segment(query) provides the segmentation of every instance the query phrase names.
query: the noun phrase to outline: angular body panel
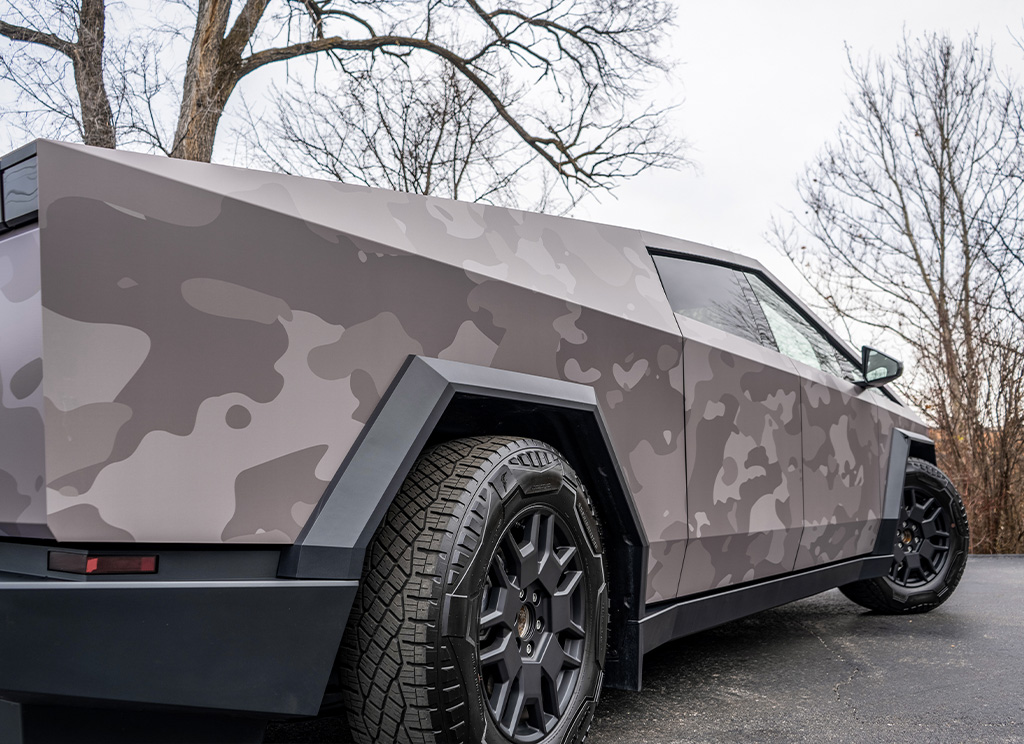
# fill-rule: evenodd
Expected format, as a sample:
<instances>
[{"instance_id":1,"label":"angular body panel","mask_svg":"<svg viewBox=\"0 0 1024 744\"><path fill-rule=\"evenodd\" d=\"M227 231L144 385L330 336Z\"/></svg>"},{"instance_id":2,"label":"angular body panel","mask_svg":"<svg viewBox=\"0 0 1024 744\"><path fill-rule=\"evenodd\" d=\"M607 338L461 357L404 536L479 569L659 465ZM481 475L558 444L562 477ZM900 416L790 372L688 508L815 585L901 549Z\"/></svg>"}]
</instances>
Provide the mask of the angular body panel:
<instances>
[{"instance_id":1,"label":"angular body panel","mask_svg":"<svg viewBox=\"0 0 1024 744\"><path fill-rule=\"evenodd\" d=\"M877 476L884 468L877 443L879 422L874 403L876 395L847 381L800 364L802 374L801 395L802 399L805 521L796 568L803 569L871 552L875 544L882 513L881 484Z\"/></svg>"},{"instance_id":2,"label":"angular body panel","mask_svg":"<svg viewBox=\"0 0 1024 744\"><path fill-rule=\"evenodd\" d=\"M800 380L792 362L784 356L684 316L676 316L684 337L684 373L686 385L687 485L689 516L689 538L679 590L681 596L792 571L803 526L804 503L802 477Z\"/></svg>"},{"instance_id":3,"label":"angular body panel","mask_svg":"<svg viewBox=\"0 0 1024 744\"><path fill-rule=\"evenodd\" d=\"M893 426L923 432L922 423L899 404L810 369L777 352L673 313L648 248L676 251L771 277L757 262L712 248L617 227L333 183L42 141L37 146L39 226L0 239L0 321L6 331L0 358L0 534L81 542L230 543L294 544L408 356L417 355L576 383L592 388L647 549L644 599L652 603L870 552L881 516L880 502Z\"/></svg>"},{"instance_id":4,"label":"angular body panel","mask_svg":"<svg viewBox=\"0 0 1024 744\"><path fill-rule=\"evenodd\" d=\"M0 533L20 537L47 538L52 536L47 526L45 486L42 367L43 345L39 258L39 230L32 228L0 238L0 404Z\"/></svg>"},{"instance_id":5,"label":"angular body panel","mask_svg":"<svg viewBox=\"0 0 1024 744\"><path fill-rule=\"evenodd\" d=\"M705 246L618 227L300 178L40 141L0 159L0 608L14 623L0 696L96 704L154 704L270 715L316 713L333 663L343 676L362 669L393 689L394 670L363 653L367 643L388 651L411 630L453 659L464 691L492 684L486 703L518 690L509 722L562 740L584 725L600 686L640 689L644 653L669 640L837 586L866 607L925 562L961 572L968 529L954 487L926 459L935 457L923 423L887 389L869 389L856 353L754 260ZM956 531L906 501L923 478L938 481ZM455 543L439 539L427 513L458 521ZM430 559L403 579L393 568L405 552ZM942 593L899 600L898 611L941 602ZM384 701L397 711L426 688L413 687ZM483 700L452 697L480 725ZM398 625L376 622L383 612L406 616ZM559 725L564 681L573 697ZM138 685L159 667L161 685ZM85 625L68 635L67 616ZM219 658L212 678L203 662Z\"/></svg>"},{"instance_id":6,"label":"angular body panel","mask_svg":"<svg viewBox=\"0 0 1024 744\"><path fill-rule=\"evenodd\" d=\"M651 546L649 599L672 598L678 583L686 534L681 340L639 232L541 215L228 168L39 142L42 314L46 432L46 524L60 541L229 542L293 542L401 365L410 353L589 384L594 388Z\"/></svg>"}]
</instances>

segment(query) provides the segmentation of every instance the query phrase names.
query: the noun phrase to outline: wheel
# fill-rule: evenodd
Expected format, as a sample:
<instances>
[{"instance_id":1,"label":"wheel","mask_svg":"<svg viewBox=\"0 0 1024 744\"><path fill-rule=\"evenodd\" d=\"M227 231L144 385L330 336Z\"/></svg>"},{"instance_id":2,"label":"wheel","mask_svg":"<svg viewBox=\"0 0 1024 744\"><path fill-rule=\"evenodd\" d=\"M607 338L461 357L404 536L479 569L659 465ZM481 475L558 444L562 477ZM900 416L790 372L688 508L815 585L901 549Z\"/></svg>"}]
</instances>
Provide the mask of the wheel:
<instances>
[{"instance_id":1,"label":"wheel","mask_svg":"<svg viewBox=\"0 0 1024 744\"><path fill-rule=\"evenodd\" d=\"M949 478L940 469L925 461L910 457L908 461L893 553L894 559L887 576L859 581L839 587L841 592L851 600L870 610L891 614L905 614L926 612L938 606L948 598L959 583L966 563L969 544L969 531L965 509L960 496Z\"/></svg>"},{"instance_id":2,"label":"wheel","mask_svg":"<svg viewBox=\"0 0 1024 744\"><path fill-rule=\"evenodd\" d=\"M343 639L338 671L353 736L357 742L473 742L531 744L542 742L582 742L589 729L602 682L608 619L608 601L600 535L590 500L570 466L555 449L537 440L490 437L457 440L436 447L419 458L369 547L362 579Z\"/></svg>"}]
</instances>

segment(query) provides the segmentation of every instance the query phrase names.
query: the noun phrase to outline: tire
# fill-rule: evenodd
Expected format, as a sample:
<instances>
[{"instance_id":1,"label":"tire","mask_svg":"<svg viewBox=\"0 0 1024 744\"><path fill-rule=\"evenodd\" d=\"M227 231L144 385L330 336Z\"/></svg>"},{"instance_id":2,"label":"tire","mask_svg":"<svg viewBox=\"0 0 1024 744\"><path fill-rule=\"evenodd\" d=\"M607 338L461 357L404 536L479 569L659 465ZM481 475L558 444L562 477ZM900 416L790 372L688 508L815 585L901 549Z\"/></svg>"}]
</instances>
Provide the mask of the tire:
<instances>
[{"instance_id":1,"label":"tire","mask_svg":"<svg viewBox=\"0 0 1024 744\"><path fill-rule=\"evenodd\" d=\"M969 545L969 530L965 508L958 492L947 476L935 466L921 459L909 458L907 465L901 508L893 551L893 563L887 576L859 581L839 587L842 593L856 603L870 610L887 614L910 614L927 612L942 604L952 593L960 581L966 564Z\"/></svg>"},{"instance_id":2,"label":"tire","mask_svg":"<svg viewBox=\"0 0 1024 744\"><path fill-rule=\"evenodd\" d=\"M363 576L342 642L338 672L352 733L356 742L532 744L539 742L583 742L589 729L602 683L608 619L608 599L600 534L591 504L574 471L556 450L537 440L498 437L460 439L436 447L419 457L368 549Z\"/></svg>"}]
</instances>

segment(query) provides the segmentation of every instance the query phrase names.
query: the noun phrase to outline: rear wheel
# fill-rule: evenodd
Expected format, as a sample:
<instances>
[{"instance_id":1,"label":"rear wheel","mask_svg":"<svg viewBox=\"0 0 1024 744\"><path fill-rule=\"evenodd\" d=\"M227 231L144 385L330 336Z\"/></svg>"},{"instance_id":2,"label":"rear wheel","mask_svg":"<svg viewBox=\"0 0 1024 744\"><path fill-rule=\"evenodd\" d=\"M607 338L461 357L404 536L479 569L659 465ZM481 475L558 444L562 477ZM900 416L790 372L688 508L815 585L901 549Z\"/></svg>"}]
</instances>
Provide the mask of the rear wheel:
<instances>
[{"instance_id":1,"label":"rear wheel","mask_svg":"<svg viewBox=\"0 0 1024 744\"><path fill-rule=\"evenodd\" d=\"M343 640L339 671L352 732L357 742L494 742L523 744L582 741L589 729L602 678L608 614L601 541L591 504L575 473L556 450L536 440L490 437L459 440L438 446L421 457L393 503L368 552L363 577Z\"/></svg>"},{"instance_id":2,"label":"rear wheel","mask_svg":"<svg viewBox=\"0 0 1024 744\"><path fill-rule=\"evenodd\" d=\"M933 609L946 600L959 583L966 563L969 540L967 517L961 498L952 483L942 471L926 461L909 458L893 551L893 561L887 576L855 582L839 588L852 601L872 610L892 614L920 613Z\"/></svg>"}]
</instances>

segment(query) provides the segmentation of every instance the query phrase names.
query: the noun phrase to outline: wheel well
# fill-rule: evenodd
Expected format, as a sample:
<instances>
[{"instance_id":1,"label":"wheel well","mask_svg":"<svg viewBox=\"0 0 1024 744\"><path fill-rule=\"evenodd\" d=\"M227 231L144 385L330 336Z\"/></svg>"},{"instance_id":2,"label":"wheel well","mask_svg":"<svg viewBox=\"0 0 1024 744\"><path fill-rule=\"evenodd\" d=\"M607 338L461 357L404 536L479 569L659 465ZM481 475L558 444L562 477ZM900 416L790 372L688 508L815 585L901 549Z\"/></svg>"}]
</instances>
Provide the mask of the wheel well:
<instances>
[{"instance_id":1,"label":"wheel well","mask_svg":"<svg viewBox=\"0 0 1024 744\"><path fill-rule=\"evenodd\" d=\"M643 605L647 552L641 529L596 416L592 411L559 407L514 400L458 393L448 405L427 441L428 446L466 436L505 435L528 437L544 441L559 450L577 473L590 494L601 526L608 575L610 612L605 684L611 687L627 686L639 661L639 650L631 650L627 622L639 620Z\"/></svg>"},{"instance_id":2,"label":"wheel well","mask_svg":"<svg viewBox=\"0 0 1024 744\"><path fill-rule=\"evenodd\" d=\"M936 456L936 450L934 442L920 440L912 437L909 443L909 457L920 459L928 462L933 465L937 465Z\"/></svg>"}]
</instances>

